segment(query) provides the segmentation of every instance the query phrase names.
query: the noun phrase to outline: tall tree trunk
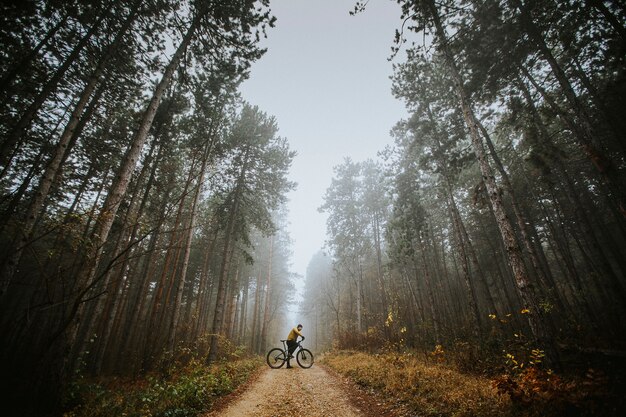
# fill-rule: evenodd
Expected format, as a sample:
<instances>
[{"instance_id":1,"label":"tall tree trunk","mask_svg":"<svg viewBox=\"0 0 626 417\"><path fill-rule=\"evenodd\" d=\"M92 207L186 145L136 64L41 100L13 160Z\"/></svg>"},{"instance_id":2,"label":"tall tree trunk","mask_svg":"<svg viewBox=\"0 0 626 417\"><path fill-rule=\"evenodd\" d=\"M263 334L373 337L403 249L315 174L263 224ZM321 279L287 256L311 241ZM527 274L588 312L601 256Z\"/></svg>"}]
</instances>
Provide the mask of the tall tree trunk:
<instances>
[{"instance_id":1,"label":"tall tree trunk","mask_svg":"<svg viewBox=\"0 0 626 417\"><path fill-rule=\"evenodd\" d=\"M381 235L380 214L378 211L374 215L374 237L376 253L376 267L378 290L380 297L383 311L381 319L382 319L382 327L387 335L389 328L384 325L390 312L389 310L383 272Z\"/></svg>"},{"instance_id":2,"label":"tall tree trunk","mask_svg":"<svg viewBox=\"0 0 626 417\"><path fill-rule=\"evenodd\" d=\"M241 309L241 304L242 292L239 287L241 275L243 269L240 263L237 268L235 282L236 280L236 285L234 289L233 299L232 300L233 304L232 309L231 321L229 325L230 329L228 336L230 340L234 341L239 339L239 326L238 326Z\"/></svg>"},{"instance_id":3,"label":"tall tree trunk","mask_svg":"<svg viewBox=\"0 0 626 417\"><path fill-rule=\"evenodd\" d=\"M190 217L184 248L184 253L181 274L178 284L178 289L175 302L173 307L172 322L170 328L170 333L168 339L168 344L170 351L173 351L175 342L175 334L180 312L180 308L182 300L183 288L185 284L191 249L191 245L196 223L197 210L209 160L213 147L214 142L211 138L206 145L204 150L204 154L202 158L199 174L191 208Z\"/></svg>"},{"instance_id":4,"label":"tall tree trunk","mask_svg":"<svg viewBox=\"0 0 626 417\"><path fill-rule=\"evenodd\" d=\"M596 234L596 229L592 224L585 211L578 192L571 179L568 170L561 159L557 156L552 161L560 175L557 176L562 180L565 192L571 203L563 205L564 209L573 210L574 216L577 220L577 226L582 228L586 239L592 242L590 247L593 254L593 258L597 259L602 276L606 277L609 283L611 293L619 299L622 305L626 305L626 289L623 284L615 273L598 240ZM526 100L535 124L542 138L542 145L552 148L555 146L549 141L550 135L535 107L529 92L522 80L518 78L518 85L523 93ZM564 113L559 110L558 106L534 79L530 73L523 68L519 68L526 77L549 104L553 108L560 114L569 126L573 129L574 122Z\"/></svg>"},{"instance_id":5,"label":"tall tree trunk","mask_svg":"<svg viewBox=\"0 0 626 417\"><path fill-rule=\"evenodd\" d=\"M253 352L258 352L258 344L260 331L258 331L259 327L260 317L261 293L261 272L260 269L257 273L256 280L255 296L253 310L253 316L251 334L251 348Z\"/></svg>"},{"instance_id":6,"label":"tall tree trunk","mask_svg":"<svg viewBox=\"0 0 626 417\"><path fill-rule=\"evenodd\" d=\"M496 315L499 311L494 300L494 295L487 280L487 275L480 265L477 254L466 227L465 223L461 217L459 212L457 210L457 223L460 229L461 236L464 242L464 245L466 249L474 271L474 276L476 277L473 281L478 283L478 284L482 289L483 296L487 304L488 310Z\"/></svg>"},{"instance_id":7,"label":"tall tree trunk","mask_svg":"<svg viewBox=\"0 0 626 417\"><path fill-rule=\"evenodd\" d=\"M248 309L247 311L249 288L250 284L248 275L244 276L245 282L243 286L243 292L241 302L241 307L240 318L238 326L238 338L237 340L238 344L244 344L247 336L246 328L247 320Z\"/></svg>"},{"instance_id":8,"label":"tall tree trunk","mask_svg":"<svg viewBox=\"0 0 626 417\"><path fill-rule=\"evenodd\" d=\"M122 296L126 287L129 266L132 253L132 247L138 243L137 238L140 225L139 220L144 210L151 187L150 178L144 186L144 178L154 171L154 167L151 161L157 143L155 139L151 145L139 175L135 183L135 189L124 218L121 222L123 229L114 245L112 260L121 258L116 277L111 283L112 273L107 275L102 284L103 290L107 292L108 296L106 300L101 299L96 300L94 309L85 322L93 321L93 330L88 333L92 334L99 328L99 341L93 367L95 376L100 374L106 354L111 351L108 347L111 342L111 334L115 323L118 310L122 301ZM109 287L113 287L111 292Z\"/></svg>"},{"instance_id":9,"label":"tall tree trunk","mask_svg":"<svg viewBox=\"0 0 626 417\"><path fill-rule=\"evenodd\" d=\"M567 76L547 45L540 30L534 22L529 9L521 0L512 0L513 5L519 10L522 26L538 48L540 53L549 65L561 88L563 93L576 117L575 129L579 132L576 136L581 146L610 189L622 215L626 218L626 202L623 181L614 165L594 143L593 126L591 119L585 107L578 97Z\"/></svg>"},{"instance_id":10,"label":"tall tree trunk","mask_svg":"<svg viewBox=\"0 0 626 417\"><path fill-rule=\"evenodd\" d=\"M471 277L471 272L468 261L469 257L466 252L465 246L460 224L461 220L449 183L446 186L447 196L454 233L457 243L458 256L461 262L463 280L471 313L471 319L472 335L479 341L481 330L480 325L481 323L476 294Z\"/></svg>"},{"instance_id":11,"label":"tall tree trunk","mask_svg":"<svg viewBox=\"0 0 626 417\"><path fill-rule=\"evenodd\" d=\"M202 15L200 13L195 16L193 21L167 66L161 80L158 84L147 109L144 113L138 130L132 140L129 148L124 156L121 164L110 188L96 223L91 244L83 267L77 278L76 290L68 313L64 321L60 325L53 339L64 333L68 334L66 340L71 347L75 342L78 328L76 319L81 308L84 304L84 298L92 288L97 279L96 272L104 246L118 209L125 195L131 176L142 150L163 95L170 83L183 55L200 25Z\"/></svg>"},{"instance_id":12,"label":"tall tree trunk","mask_svg":"<svg viewBox=\"0 0 626 417\"><path fill-rule=\"evenodd\" d=\"M239 278L241 269L239 259L235 262L237 266L235 270L234 277L228 284L227 295L227 307L225 310L225 315L223 327L223 335L232 341L235 321L236 309L239 291Z\"/></svg>"},{"instance_id":13,"label":"tall tree trunk","mask_svg":"<svg viewBox=\"0 0 626 417\"><path fill-rule=\"evenodd\" d=\"M429 307L433 328L435 343L437 345L441 344L441 337L440 320L436 310L434 292L434 286L427 262L426 257L426 248L421 236L417 237L420 247L418 249L421 257L424 283L425 284Z\"/></svg>"},{"instance_id":14,"label":"tall tree trunk","mask_svg":"<svg viewBox=\"0 0 626 417\"><path fill-rule=\"evenodd\" d=\"M110 62L110 58L116 50L136 17L136 13L141 2L136 1L133 9L111 44L107 47L98 64L83 90L66 126L57 143L52 157L44 170L33 198L26 210L25 220L19 231L19 235L14 246L15 250L2 269L2 280L0 284L0 297L4 294L14 274L24 249L31 238L32 229L41 215L44 204L54 181L60 175L62 168L61 164L67 151L70 142L81 119L82 114L98 83L106 66ZM97 28L96 24L93 29Z\"/></svg>"},{"instance_id":15,"label":"tall tree trunk","mask_svg":"<svg viewBox=\"0 0 626 417\"><path fill-rule=\"evenodd\" d=\"M478 124L472 108L469 96L465 90L464 81L458 69L449 45L447 36L434 1L428 0L427 5L433 19L440 49L450 71L459 100L465 122L469 131L473 147L479 166L497 222L511 267L513 271L518 292L526 307L529 311L528 320L534 336L546 350L549 360L555 362L557 358L553 338L543 322L541 317L542 311L532 285L529 280L520 249L517 243L512 225L505 211L499 188L488 162L478 128Z\"/></svg>"},{"instance_id":16,"label":"tall tree trunk","mask_svg":"<svg viewBox=\"0 0 626 417\"><path fill-rule=\"evenodd\" d=\"M230 207L228 220L225 235L225 239L219 278L217 285L217 300L211 334L209 353L206 360L207 364L214 362L217 357L218 343L218 338L222 331L224 310L226 291L226 279L228 275L230 265L229 261L233 252L232 245L238 239L235 235L235 227L244 188L244 183L248 168L249 149L246 149L243 159L242 167L238 177L232 203Z\"/></svg>"},{"instance_id":17,"label":"tall tree trunk","mask_svg":"<svg viewBox=\"0 0 626 417\"><path fill-rule=\"evenodd\" d=\"M142 339L142 335L139 329L147 326L136 326L136 331L132 332L133 327L133 323L144 323L144 308L147 298L153 260L156 257L155 252L164 222L159 221L151 235L150 240L147 246L147 255L143 257L143 262L129 287L129 308L125 315L124 324L121 329L123 335L133 334L131 337L124 337L119 351L122 356L138 340ZM148 202L148 198L156 180L156 173L159 161L165 151L163 145L159 146L157 154L153 162L150 156L152 151L158 145L158 141L155 137L154 143L144 163L144 167L150 166L150 173L147 181L143 189L143 197L139 207L132 235L136 236L140 226L139 220L143 213ZM157 211L159 219L163 219L172 189L167 187L161 204Z\"/></svg>"},{"instance_id":18,"label":"tall tree trunk","mask_svg":"<svg viewBox=\"0 0 626 417\"><path fill-rule=\"evenodd\" d=\"M0 233L4 233L7 225L11 220L22 199L28 190L32 180L37 174L41 167L46 150L42 147L34 159L28 172L22 180L20 186L11 197L6 209L4 210L0 219ZM5 291L13 277L9 278L9 274L14 275L9 271L1 274L0 283L0 288L4 288ZM15 257L15 252L23 250L22 248L16 247L15 243L10 246L14 248L14 251L2 260L2 265L7 265L11 262L10 258ZM1 298L2 289L0 289L0 296Z\"/></svg>"},{"instance_id":19,"label":"tall tree trunk","mask_svg":"<svg viewBox=\"0 0 626 417\"><path fill-rule=\"evenodd\" d=\"M179 198L175 219L172 225L171 235L158 282L155 288L155 294L152 300L150 311L148 326L149 330L146 334L146 347L147 351L143 356L148 357L157 350L162 347L163 335L168 336L165 329L168 318L168 310L172 303L171 296L173 288L176 282L180 255L181 254L183 235L184 231L183 220L186 199L193 180L196 160L194 159L191 164L184 186Z\"/></svg>"},{"instance_id":20,"label":"tall tree trunk","mask_svg":"<svg viewBox=\"0 0 626 417\"><path fill-rule=\"evenodd\" d=\"M40 150L37 156L33 160L28 174L21 182L19 189L11 196L11 200L3 214L0 223L0 231L3 231L6 226L11 219L15 215L15 211L30 186L32 180L43 166L45 166L42 162L47 152L46 147L40 147ZM66 109L65 114L60 118L55 126L47 136L47 141L52 141L52 139L61 125L69 110ZM5 255L1 268L6 268L7 262L13 254L12 252L8 257ZM11 246L15 248L19 235L19 231L18 234L13 236L14 242ZM0 178L3 178L4 172L0 174ZM3 274L1 279L6 279Z\"/></svg>"},{"instance_id":21,"label":"tall tree trunk","mask_svg":"<svg viewBox=\"0 0 626 417\"><path fill-rule=\"evenodd\" d=\"M457 240L457 245L463 273L463 281L465 285L466 293L471 313L470 323L474 337L479 340L481 330L480 325L481 323L476 294L474 288L475 287L471 281L471 273L468 262L468 256L466 252L460 225L462 221L454 197L447 161L440 157L438 162L445 184L446 195L449 206L454 233ZM430 105L426 105L426 111L434 130L437 153L442 155L442 144L439 137L442 135L438 128L438 124L430 107Z\"/></svg>"},{"instance_id":22,"label":"tall tree trunk","mask_svg":"<svg viewBox=\"0 0 626 417\"><path fill-rule=\"evenodd\" d=\"M206 323L209 319L208 314L211 301L211 293L212 283L210 280L210 260L213 254L219 231L215 229L213 236L210 240L205 254L200 277L200 286L198 294L198 301L196 311L197 321L193 332L194 338L197 338L203 336L206 329Z\"/></svg>"},{"instance_id":23,"label":"tall tree trunk","mask_svg":"<svg viewBox=\"0 0 626 417\"><path fill-rule=\"evenodd\" d=\"M265 348L267 345L267 337L269 322L269 315L271 299L272 266L274 237L275 236L271 235L269 243L268 268L265 289L265 301L263 319L261 331L261 348Z\"/></svg>"},{"instance_id":24,"label":"tall tree trunk","mask_svg":"<svg viewBox=\"0 0 626 417\"><path fill-rule=\"evenodd\" d=\"M520 207L517 197L506 170L496 151L490 136L485 127L477 120L479 129L482 132L490 154L502 178L502 182L505 190L509 196L511 206L513 210L518 228L521 235L521 239L530 257L531 263L535 272L539 278L542 288L537 291L538 294L546 295L546 290L550 290L554 295L553 299L561 311L565 311L565 307L559 296L554 279L549 268L545 270L540 263L538 251L542 250L541 248L537 249L533 243L528 229L532 227Z\"/></svg>"},{"instance_id":25,"label":"tall tree trunk","mask_svg":"<svg viewBox=\"0 0 626 417\"><path fill-rule=\"evenodd\" d=\"M362 295L363 291L362 288L363 278L361 260L358 260L357 269L358 269L355 275L356 283L356 305L357 327L357 331L360 337L363 330L362 317Z\"/></svg>"}]
</instances>

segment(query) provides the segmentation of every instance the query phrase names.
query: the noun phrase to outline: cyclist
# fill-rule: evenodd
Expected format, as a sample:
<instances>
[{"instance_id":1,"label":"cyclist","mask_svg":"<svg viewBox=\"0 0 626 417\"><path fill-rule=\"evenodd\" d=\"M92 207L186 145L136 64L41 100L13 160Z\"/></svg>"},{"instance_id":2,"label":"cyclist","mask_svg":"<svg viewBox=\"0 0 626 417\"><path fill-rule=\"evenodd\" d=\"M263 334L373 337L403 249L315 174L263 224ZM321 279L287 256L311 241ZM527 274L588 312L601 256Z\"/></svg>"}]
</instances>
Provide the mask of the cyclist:
<instances>
[{"instance_id":1,"label":"cyclist","mask_svg":"<svg viewBox=\"0 0 626 417\"><path fill-rule=\"evenodd\" d=\"M302 324L299 324L291 330L287 338L288 353L287 362L287 368L293 368L290 365L290 359L293 358L293 353L297 347L297 337L300 336L304 341L305 337L302 335L301 331L303 327Z\"/></svg>"}]
</instances>

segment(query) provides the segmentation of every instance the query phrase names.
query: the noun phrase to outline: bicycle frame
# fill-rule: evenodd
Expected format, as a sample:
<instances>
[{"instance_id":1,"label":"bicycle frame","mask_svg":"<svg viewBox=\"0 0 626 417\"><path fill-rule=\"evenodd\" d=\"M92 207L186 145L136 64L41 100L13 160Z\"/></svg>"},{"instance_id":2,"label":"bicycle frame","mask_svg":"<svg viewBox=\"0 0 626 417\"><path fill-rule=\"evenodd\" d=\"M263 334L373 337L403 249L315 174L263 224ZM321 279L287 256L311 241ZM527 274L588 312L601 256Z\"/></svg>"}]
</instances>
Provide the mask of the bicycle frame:
<instances>
[{"instance_id":1,"label":"bicycle frame","mask_svg":"<svg viewBox=\"0 0 626 417\"><path fill-rule=\"evenodd\" d=\"M268 365L272 368L276 369L280 368L291 359L295 358L300 367L305 368L310 368L313 364L314 357L311 351L302 346L302 340L296 342L297 344L291 357L289 357L289 349L287 344L287 340L281 340L284 348L274 348L269 351L266 358Z\"/></svg>"}]
</instances>

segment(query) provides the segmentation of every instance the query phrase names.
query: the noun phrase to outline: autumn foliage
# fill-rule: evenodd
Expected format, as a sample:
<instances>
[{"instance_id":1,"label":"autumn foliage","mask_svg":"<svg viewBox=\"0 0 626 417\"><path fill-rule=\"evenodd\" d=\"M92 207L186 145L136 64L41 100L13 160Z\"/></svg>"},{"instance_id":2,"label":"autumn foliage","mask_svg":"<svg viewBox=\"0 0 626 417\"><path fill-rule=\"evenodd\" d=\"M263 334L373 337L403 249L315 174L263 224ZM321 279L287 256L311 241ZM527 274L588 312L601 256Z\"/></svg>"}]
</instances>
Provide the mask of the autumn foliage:
<instances>
[{"instance_id":1,"label":"autumn foliage","mask_svg":"<svg viewBox=\"0 0 626 417\"><path fill-rule=\"evenodd\" d=\"M395 410L398 415L441 416L468 416L493 417L516 416L524 417L547 416L617 416L620 402L618 394L609 390L611 384L600 372L591 370L579 377L562 377L535 364L519 367L505 366L503 373L494 376L485 371L481 374L461 372L455 363L454 354L445 351L444 346L438 345L430 352L389 352L378 354L370 354L352 351L331 352L323 357L323 363L353 381L365 390L373 394L390 409ZM505 362L510 358L502 357Z\"/></svg>"},{"instance_id":2,"label":"autumn foliage","mask_svg":"<svg viewBox=\"0 0 626 417\"><path fill-rule=\"evenodd\" d=\"M500 396L487 378L479 376L465 375L440 363L440 353L428 359L413 353L399 353L369 354L357 352L342 352L325 355L323 362L340 373L350 378L366 390L371 390L383 398L388 406L401 410L401 414L408 413L416 413L421 416L457 415L462 416L501 416L513 407L510 399L505 396Z\"/></svg>"}]
</instances>

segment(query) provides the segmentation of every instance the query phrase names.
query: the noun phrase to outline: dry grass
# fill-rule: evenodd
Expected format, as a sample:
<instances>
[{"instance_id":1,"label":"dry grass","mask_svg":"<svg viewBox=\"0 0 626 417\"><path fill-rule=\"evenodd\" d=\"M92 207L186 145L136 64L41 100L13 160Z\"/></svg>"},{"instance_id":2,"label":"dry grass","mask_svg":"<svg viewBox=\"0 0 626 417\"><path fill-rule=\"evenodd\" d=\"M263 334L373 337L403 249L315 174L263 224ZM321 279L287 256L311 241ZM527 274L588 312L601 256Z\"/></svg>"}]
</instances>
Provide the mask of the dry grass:
<instances>
[{"instance_id":1,"label":"dry grass","mask_svg":"<svg viewBox=\"0 0 626 417\"><path fill-rule=\"evenodd\" d=\"M397 354L379 354L375 355L355 352L343 352L327 355L323 362L340 373L349 377L359 385L376 392L388 402L400 404L406 413L423 416L453 416L458 417L479 416L483 417L515 415L511 402L507 396L499 395L493 385L491 380L480 376L462 374L441 364L428 362L409 353Z\"/></svg>"},{"instance_id":2,"label":"dry grass","mask_svg":"<svg viewBox=\"0 0 626 417\"><path fill-rule=\"evenodd\" d=\"M399 410L398 414L423 417L440 416L468 417L472 416L489 417L572 417L621 416L626 402L623 380L619 371L615 372L620 378L610 378L605 372L589 369L582 375L559 376L550 371L531 366L504 369L497 375L491 372L492 377L461 372L458 365L447 357L439 346L435 351L417 356L413 352L372 354L352 351L337 351L325 356L322 361L338 372L348 377L392 408Z\"/></svg>"}]
</instances>

